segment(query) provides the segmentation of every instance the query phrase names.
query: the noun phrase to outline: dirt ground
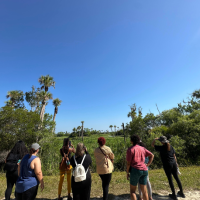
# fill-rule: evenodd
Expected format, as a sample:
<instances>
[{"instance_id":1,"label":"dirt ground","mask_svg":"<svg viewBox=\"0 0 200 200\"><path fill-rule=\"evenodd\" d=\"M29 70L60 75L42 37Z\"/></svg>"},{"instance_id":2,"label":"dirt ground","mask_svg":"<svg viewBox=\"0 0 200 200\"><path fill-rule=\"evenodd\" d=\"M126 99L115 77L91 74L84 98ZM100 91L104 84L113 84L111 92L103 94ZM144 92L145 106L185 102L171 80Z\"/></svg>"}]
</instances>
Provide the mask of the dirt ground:
<instances>
[{"instance_id":1,"label":"dirt ground","mask_svg":"<svg viewBox=\"0 0 200 200\"><path fill-rule=\"evenodd\" d=\"M184 200L200 200L200 191L189 191L185 192L186 199L185 197ZM168 197L168 192L164 191L160 191L160 192L157 193L159 194L153 194L153 200L172 200L172 199ZM112 194L109 195L109 200L130 200L130 198L129 194L124 195L116 196ZM44 198L40 199L41 198L36 198L36 200L57 200L57 198L55 199L48 199ZM95 198L91 198L91 200L102 200L102 197L97 197ZM184 198L182 198L177 196L180 200ZM63 200L67 200L67 198L63 198ZM13 200L15 199L10 199ZM4 200L3 198L2 200Z\"/></svg>"}]
</instances>

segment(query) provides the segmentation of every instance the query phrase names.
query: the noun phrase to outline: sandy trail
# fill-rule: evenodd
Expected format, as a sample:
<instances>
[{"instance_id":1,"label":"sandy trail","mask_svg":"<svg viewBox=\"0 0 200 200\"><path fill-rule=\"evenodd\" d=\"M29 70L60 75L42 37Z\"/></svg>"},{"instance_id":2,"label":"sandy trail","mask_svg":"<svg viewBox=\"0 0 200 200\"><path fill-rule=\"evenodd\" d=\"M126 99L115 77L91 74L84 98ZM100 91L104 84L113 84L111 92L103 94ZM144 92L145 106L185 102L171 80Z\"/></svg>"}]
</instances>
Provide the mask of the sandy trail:
<instances>
[{"instance_id":1,"label":"sandy trail","mask_svg":"<svg viewBox=\"0 0 200 200\"><path fill-rule=\"evenodd\" d=\"M182 198L178 196L177 196L179 200L183 199L186 200L200 200L200 191L189 191L185 192L185 194L186 198ZM157 193L159 194L153 194L153 200L172 200L172 199L168 197L168 192L164 191L160 191L160 192ZM110 195L109 196L108 200L130 200L130 196L128 194L124 195L116 196L112 194ZM55 199L40 198L36 198L36 200L57 200L57 198ZM91 198L91 200L102 200L102 197L98 197L96 198ZM67 198L63 198L63 200L67 200ZM12 199L10 200L14 200L16 199ZM4 200L6 199L1 199Z\"/></svg>"}]
</instances>

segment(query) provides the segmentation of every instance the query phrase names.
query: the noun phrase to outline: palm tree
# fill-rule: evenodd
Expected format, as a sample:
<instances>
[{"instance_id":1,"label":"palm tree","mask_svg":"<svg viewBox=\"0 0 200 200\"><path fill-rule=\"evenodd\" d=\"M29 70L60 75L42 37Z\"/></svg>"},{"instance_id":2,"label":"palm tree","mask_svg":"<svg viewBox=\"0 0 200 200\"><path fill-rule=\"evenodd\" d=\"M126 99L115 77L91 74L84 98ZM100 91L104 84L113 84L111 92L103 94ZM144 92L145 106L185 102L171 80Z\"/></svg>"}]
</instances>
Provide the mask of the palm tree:
<instances>
[{"instance_id":1,"label":"palm tree","mask_svg":"<svg viewBox=\"0 0 200 200\"><path fill-rule=\"evenodd\" d=\"M38 81L39 81L40 85L42 85L41 89L45 89L45 92L47 92L49 87L53 86L55 90L55 83L56 83L53 78L54 77L52 77L48 75L44 76L41 76Z\"/></svg>"},{"instance_id":2,"label":"palm tree","mask_svg":"<svg viewBox=\"0 0 200 200\"><path fill-rule=\"evenodd\" d=\"M58 113L58 106L60 106L62 101L59 99L57 98L53 100L53 104L55 107L54 114L53 121L55 121L56 114Z\"/></svg>"},{"instance_id":3,"label":"palm tree","mask_svg":"<svg viewBox=\"0 0 200 200\"><path fill-rule=\"evenodd\" d=\"M76 130L75 126L72 130L75 134L76 135L77 128Z\"/></svg>"},{"instance_id":4,"label":"palm tree","mask_svg":"<svg viewBox=\"0 0 200 200\"><path fill-rule=\"evenodd\" d=\"M52 94L50 92L42 91L38 94L42 100L42 105L40 113L40 118L42 122L43 122L45 110L45 106L47 105L47 101L50 99L53 99Z\"/></svg>"},{"instance_id":5,"label":"palm tree","mask_svg":"<svg viewBox=\"0 0 200 200\"><path fill-rule=\"evenodd\" d=\"M118 126L114 125L115 133L116 131L116 127Z\"/></svg>"},{"instance_id":6,"label":"palm tree","mask_svg":"<svg viewBox=\"0 0 200 200\"><path fill-rule=\"evenodd\" d=\"M81 126L78 126L77 129L79 132L79 137L80 139L80 134Z\"/></svg>"},{"instance_id":7,"label":"palm tree","mask_svg":"<svg viewBox=\"0 0 200 200\"><path fill-rule=\"evenodd\" d=\"M83 127L84 121L81 121L82 125L82 142L83 140Z\"/></svg>"},{"instance_id":8,"label":"palm tree","mask_svg":"<svg viewBox=\"0 0 200 200\"><path fill-rule=\"evenodd\" d=\"M113 125L110 125L109 128L111 128L111 133L112 131Z\"/></svg>"},{"instance_id":9,"label":"palm tree","mask_svg":"<svg viewBox=\"0 0 200 200\"><path fill-rule=\"evenodd\" d=\"M15 103L20 103L18 102L23 101L23 95L24 95L22 91L18 90L12 90L14 91L9 91L6 96L6 98L10 98L10 100L6 102L6 104L11 106L12 107L16 106L15 105Z\"/></svg>"}]
</instances>

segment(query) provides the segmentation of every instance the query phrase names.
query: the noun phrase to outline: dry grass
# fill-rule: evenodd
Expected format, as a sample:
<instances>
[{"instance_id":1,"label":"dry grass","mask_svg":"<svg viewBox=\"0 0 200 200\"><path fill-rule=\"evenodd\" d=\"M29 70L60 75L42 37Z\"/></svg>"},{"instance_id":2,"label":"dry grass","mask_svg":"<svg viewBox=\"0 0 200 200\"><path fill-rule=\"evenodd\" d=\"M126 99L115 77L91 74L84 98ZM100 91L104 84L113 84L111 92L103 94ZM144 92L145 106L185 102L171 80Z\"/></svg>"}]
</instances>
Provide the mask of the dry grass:
<instances>
[{"instance_id":1,"label":"dry grass","mask_svg":"<svg viewBox=\"0 0 200 200\"><path fill-rule=\"evenodd\" d=\"M200 172L199 174L200 167L196 166L191 167L179 168L182 174L180 177L184 190L200 190ZM114 172L112 178L112 180L110 184L109 192L110 194L119 195L128 194L129 192L129 183L126 179L126 175L125 172ZM150 170L149 173L150 181L152 185L152 188L154 193L158 193L159 191L164 190L170 192L170 189L164 172L162 168L158 170ZM37 198L48 199L54 199L57 197L57 193L59 178L59 176L45 176L44 178L45 184L45 188L43 192L41 192L39 188ZM101 182L99 176L95 173L93 174L92 175L92 182L91 197L101 197L102 195ZM6 181L5 174L0 174L0 199L4 198L4 194L6 187ZM63 188L62 195L66 196L67 192L67 185L66 178L63 185ZM13 189L12 198L14 195L14 191ZM174 180L175 186L177 188L178 188L175 182Z\"/></svg>"}]
</instances>

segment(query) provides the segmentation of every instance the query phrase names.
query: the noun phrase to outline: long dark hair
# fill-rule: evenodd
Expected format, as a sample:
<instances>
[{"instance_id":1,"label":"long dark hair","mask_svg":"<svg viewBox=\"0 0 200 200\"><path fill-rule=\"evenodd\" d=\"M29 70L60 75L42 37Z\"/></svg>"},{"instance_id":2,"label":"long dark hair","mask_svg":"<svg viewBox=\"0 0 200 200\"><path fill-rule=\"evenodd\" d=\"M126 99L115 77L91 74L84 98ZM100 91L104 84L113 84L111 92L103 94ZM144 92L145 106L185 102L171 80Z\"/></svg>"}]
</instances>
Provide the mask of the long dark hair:
<instances>
[{"instance_id":1,"label":"long dark hair","mask_svg":"<svg viewBox=\"0 0 200 200\"><path fill-rule=\"evenodd\" d=\"M63 146L64 148L63 149L65 154L67 154L69 149L69 145L70 143L69 138L64 138L63 142Z\"/></svg>"},{"instance_id":2,"label":"long dark hair","mask_svg":"<svg viewBox=\"0 0 200 200\"><path fill-rule=\"evenodd\" d=\"M14 146L10 152L9 155L10 153L14 154L18 154L20 157L21 160L27 153L28 155L28 151L27 147L26 147L24 142L22 141L18 141Z\"/></svg>"},{"instance_id":3,"label":"long dark hair","mask_svg":"<svg viewBox=\"0 0 200 200\"><path fill-rule=\"evenodd\" d=\"M140 143L140 139L138 135L132 135L130 138L133 143L133 146L135 146L135 145Z\"/></svg>"},{"instance_id":4,"label":"long dark hair","mask_svg":"<svg viewBox=\"0 0 200 200\"><path fill-rule=\"evenodd\" d=\"M146 146L141 140L138 144L143 147L146 148Z\"/></svg>"},{"instance_id":5,"label":"long dark hair","mask_svg":"<svg viewBox=\"0 0 200 200\"><path fill-rule=\"evenodd\" d=\"M167 151L170 151L170 143L164 143L165 148L166 146Z\"/></svg>"}]
</instances>

